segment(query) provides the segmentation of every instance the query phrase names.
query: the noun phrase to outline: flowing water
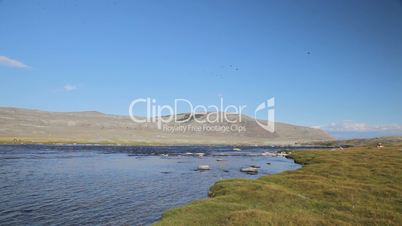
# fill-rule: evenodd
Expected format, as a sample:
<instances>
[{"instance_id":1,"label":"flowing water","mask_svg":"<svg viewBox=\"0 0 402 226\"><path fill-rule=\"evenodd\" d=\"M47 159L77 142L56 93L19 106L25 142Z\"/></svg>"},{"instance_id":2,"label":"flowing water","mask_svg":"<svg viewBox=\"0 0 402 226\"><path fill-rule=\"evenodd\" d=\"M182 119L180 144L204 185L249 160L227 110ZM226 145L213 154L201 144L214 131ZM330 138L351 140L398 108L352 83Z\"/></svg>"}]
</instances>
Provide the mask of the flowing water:
<instances>
[{"instance_id":1,"label":"flowing water","mask_svg":"<svg viewBox=\"0 0 402 226\"><path fill-rule=\"evenodd\" d=\"M301 165L295 164L293 160L280 157L273 157L261 156L262 152L279 150L268 147L243 147L241 151L233 151L233 147L221 146L142 147L110 146L57 146L35 145L0 145L0 225L81 225L85 224L118 225L148 225L159 219L164 211L170 208L180 206L193 200L207 197L209 187L219 180L230 178L256 178L262 175L297 169ZM240 172L239 168L251 165L260 165L259 174L251 175ZM201 164L208 164L212 170L202 172L194 170ZM204 157L198 157L196 153L205 153Z\"/></svg>"}]
</instances>

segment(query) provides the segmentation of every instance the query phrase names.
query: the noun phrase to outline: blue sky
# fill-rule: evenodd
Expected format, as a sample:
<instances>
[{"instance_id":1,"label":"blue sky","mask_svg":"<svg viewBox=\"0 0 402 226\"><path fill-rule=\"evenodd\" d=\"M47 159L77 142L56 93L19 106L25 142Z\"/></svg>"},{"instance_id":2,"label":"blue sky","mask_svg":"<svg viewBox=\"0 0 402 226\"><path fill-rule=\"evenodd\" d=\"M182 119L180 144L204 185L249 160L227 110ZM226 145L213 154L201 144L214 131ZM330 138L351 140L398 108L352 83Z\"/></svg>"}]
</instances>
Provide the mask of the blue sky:
<instances>
[{"instance_id":1,"label":"blue sky","mask_svg":"<svg viewBox=\"0 0 402 226\"><path fill-rule=\"evenodd\" d=\"M362 0L326 1L163 1L37 1L1 0L0 7L0 106L25 107L53 111L74 111L95 110L107 113L126 115L130 100L141 97L155 97L159 104L172 104L175 98L187 98L195 104L217 104L222 95L226 104L247 105L246 113L252 115L256 105L273 96L276 100L276 116L278 121L311 126L321 126L356 122L374 125L402 125L402 2L397 0L377 1Z\"/></svg>"}]
</instances>

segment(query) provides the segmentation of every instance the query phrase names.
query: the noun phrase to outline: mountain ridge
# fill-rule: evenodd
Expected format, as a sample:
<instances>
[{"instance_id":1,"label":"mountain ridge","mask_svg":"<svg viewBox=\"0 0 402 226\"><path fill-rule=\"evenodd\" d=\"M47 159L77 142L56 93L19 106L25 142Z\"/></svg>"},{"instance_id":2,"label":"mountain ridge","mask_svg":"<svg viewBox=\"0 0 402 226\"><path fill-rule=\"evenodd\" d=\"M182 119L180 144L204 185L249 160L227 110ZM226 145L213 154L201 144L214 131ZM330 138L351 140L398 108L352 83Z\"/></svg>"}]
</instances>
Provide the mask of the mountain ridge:
<instances>
[{"instance_id":1,"label":"mountain ridge","mask_svg":"<svg viewBox=\"0 0 402 226\"><path fill-rule=\"evenodd\" d=\"M0 107L0 140L4 143L94 143L127 144L211 144L256 145L294 144L306 142L333 140L331 136L322 130L303 126L298 126L279 122L275 123L276 131L272 133L266 131L257 124L251 116L241 115L242 122L232 123L227 122L211 123L200 123L193 119L182 123L172 122L160 124L164 127L158 129L157 122L136 123L127 116L115 115L94 111L72 112L53 112L31 109L8 107ZM182 113L175 116L206 118L220 117L215 111L207 113L197 113L195 116L189 113ZM228 127L246 128L246 131L213 131L207 129L214 128L230 128ZM219 113L234 118L240 115L225 113ZM174 128L166 131L162 128ZM181 126L191 129L184 132L185 128ZM263 123L267 121L257 119ZM207 130L200 130L196 128L202 128ZM143 119L145 117L137 117Z\"/></svg>"}]
</instances>

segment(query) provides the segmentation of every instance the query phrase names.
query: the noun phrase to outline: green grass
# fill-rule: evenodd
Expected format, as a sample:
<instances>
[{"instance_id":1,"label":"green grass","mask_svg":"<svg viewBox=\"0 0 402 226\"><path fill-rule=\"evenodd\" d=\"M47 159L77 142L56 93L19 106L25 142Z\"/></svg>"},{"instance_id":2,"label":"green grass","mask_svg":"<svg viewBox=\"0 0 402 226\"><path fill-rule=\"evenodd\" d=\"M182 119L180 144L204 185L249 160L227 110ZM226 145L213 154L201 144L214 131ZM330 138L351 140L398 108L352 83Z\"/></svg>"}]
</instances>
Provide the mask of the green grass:
<instances>
[{"instance_id":1,"label":"green grass","mask_svg":"<svg viewBox=\"0 0 402 226\"><path fill-rule=\"evenodd\" d=\"M335 151L323 150L301 151L293 152L292 157L298 162L305 165L300 169L273 175L264 176L256 180L237 179L218 181L210 190L210 198L196 201L179 208L168 210L156 225L289 225L402 225L402 146L397 145L378 150L373 147L358 147Z\"/></svg>"},{"instance_id":2,"label":"green grass","mask_svg":"<svg viewBox=\"0 0 402 226\"><path fill-rule=\"evenodd\" d=\"M380 143L384 143L392 145L402 145L402 136L389 136L387 137L380 137L365 139L364 138L360 139L337 140L326 141L322 141L312 142L302 143L302 145L314 145L333 146L345 145L356 146L365 146L369 145L371 146L375 145L380 142Z\"/></svg>"}]
</instances>

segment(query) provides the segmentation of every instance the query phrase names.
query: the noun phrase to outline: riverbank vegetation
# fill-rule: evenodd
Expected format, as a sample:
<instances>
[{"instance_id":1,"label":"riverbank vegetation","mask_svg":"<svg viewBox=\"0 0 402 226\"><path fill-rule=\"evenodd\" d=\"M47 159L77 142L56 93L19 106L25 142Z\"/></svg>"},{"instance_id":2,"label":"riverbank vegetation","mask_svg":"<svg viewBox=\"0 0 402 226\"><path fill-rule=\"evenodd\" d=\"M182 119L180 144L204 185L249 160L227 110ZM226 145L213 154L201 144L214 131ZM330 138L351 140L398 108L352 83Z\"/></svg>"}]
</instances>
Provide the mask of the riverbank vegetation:
<instances>
[{"instance_id":1,"label":"riverbank vegetation","mask_svg":"<svg viewBox=\"0 0 402 226\"><path fill-rule=\"evenodd\" d=\"M209 190L210 198L196 201L182 207L167 211L156 225L399 225L402 220L402 148L401 144L387 145L379 151L374 145L341 149L328 150L294 151L291 156L295 161L305 165L300 169L273 175L266 175L256 180L236 179L219 181Z\"/></svg>"}]
</instances>

